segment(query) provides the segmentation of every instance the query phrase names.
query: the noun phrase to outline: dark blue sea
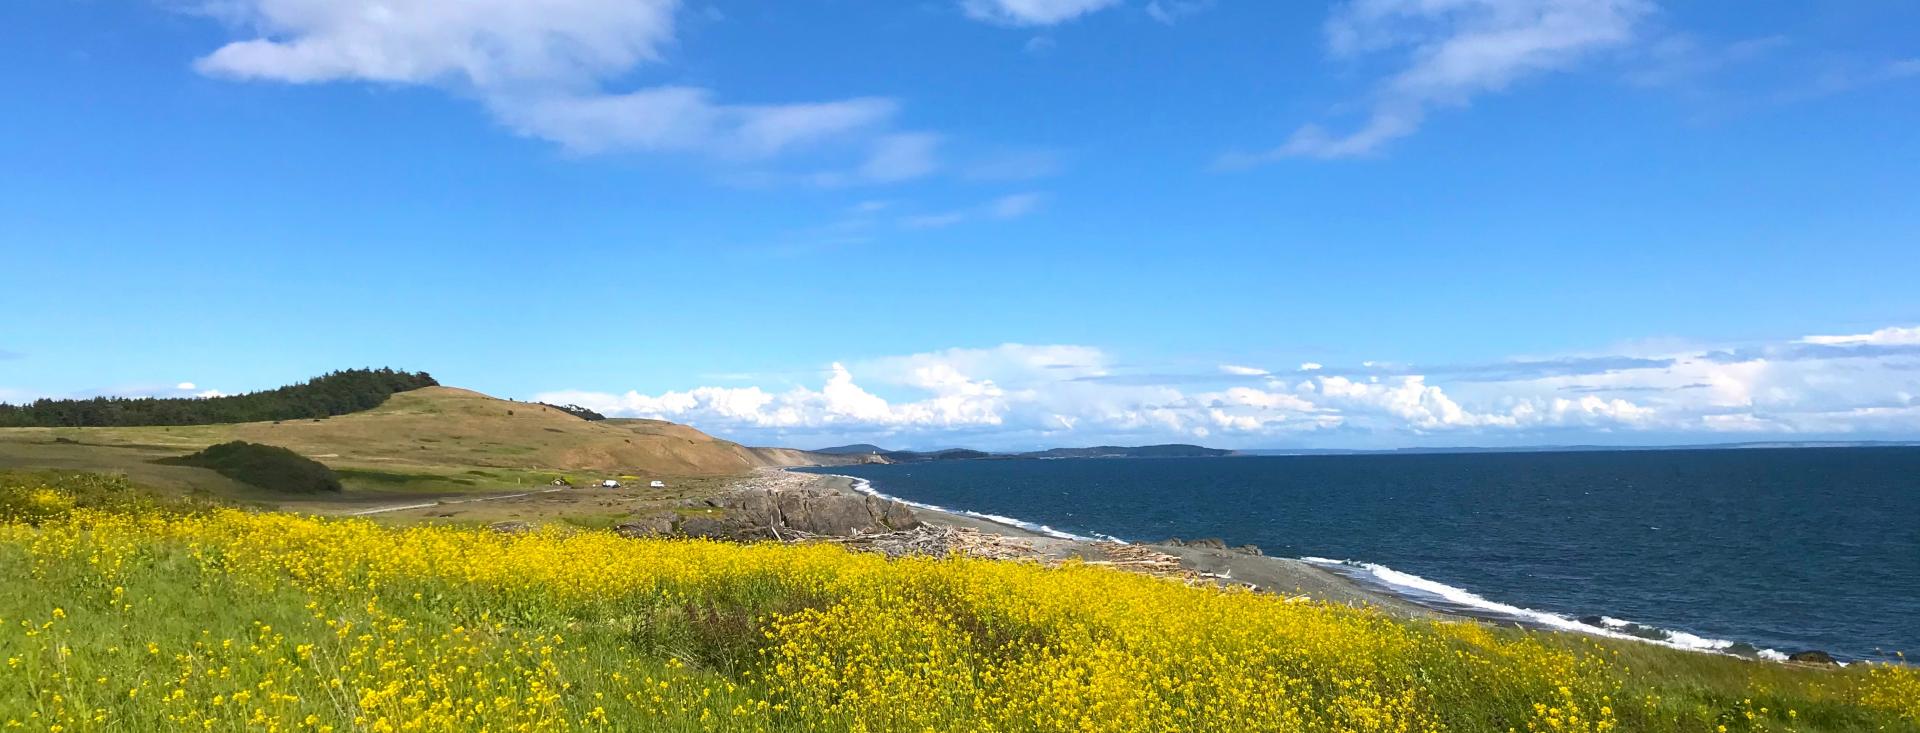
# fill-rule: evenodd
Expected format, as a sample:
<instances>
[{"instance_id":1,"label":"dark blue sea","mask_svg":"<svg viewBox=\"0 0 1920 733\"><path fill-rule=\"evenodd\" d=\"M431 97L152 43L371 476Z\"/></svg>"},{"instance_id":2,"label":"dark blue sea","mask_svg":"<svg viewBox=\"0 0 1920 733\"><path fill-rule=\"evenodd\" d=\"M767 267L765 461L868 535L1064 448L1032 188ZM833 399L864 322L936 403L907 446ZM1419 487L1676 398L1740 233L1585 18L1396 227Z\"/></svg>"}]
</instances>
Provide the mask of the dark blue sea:
<instances>
[{"instance_id":1,"label":"dark blue sea","mask_svg":"<svg viewBox=\"0 0 1920 733\"><path fill-rule=\"evenodd\" d=\"M844 467L818 470L866 479L876 492L920 504L990 516L1061 534L1132 541L1216 537L1231 545L1256 544L1269 555L1309 558L1336 572L1439 608L1525 623L1635 636L1684 647L1766 656L1818 648L1845 659L1888 659L1896 651L1920 652L1920 448L1869 448L1338 455L1173 459L982 460Z\"/></svg>"}]
</instances>

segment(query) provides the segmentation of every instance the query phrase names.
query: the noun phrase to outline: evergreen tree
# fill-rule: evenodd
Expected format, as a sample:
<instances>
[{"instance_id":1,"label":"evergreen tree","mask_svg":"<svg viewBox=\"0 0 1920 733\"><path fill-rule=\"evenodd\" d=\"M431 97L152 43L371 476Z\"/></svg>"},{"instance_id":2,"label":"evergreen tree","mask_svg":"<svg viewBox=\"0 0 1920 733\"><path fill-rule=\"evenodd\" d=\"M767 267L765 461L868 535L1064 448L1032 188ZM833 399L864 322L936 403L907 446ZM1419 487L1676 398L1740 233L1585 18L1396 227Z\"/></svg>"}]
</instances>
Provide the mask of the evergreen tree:
<instances>
[{"instance_id":1,"label":"evergreen tree","mask_svg":"<svg viewBox=\"0 0 1920 733\"><path fill-rule=\"evenodd\" d=\"M429 375L382 368L336 371L300 384L248 394L207 398L134 398L104 397L81 400L42 399L26 405L0 404L0 427L113 427L190 425L321 418L366 410L380 405L392 394L439 384Z\"/></svg>"}]
</instances>

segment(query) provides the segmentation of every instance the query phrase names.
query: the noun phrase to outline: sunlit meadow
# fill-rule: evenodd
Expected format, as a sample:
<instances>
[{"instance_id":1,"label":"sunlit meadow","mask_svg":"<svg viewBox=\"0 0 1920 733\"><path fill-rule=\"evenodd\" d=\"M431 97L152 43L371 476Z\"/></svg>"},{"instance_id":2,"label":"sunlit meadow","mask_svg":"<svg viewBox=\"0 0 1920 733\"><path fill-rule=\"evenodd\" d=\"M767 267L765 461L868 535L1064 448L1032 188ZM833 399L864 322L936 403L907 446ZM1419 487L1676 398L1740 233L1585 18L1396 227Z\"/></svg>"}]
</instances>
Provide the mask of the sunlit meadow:
<instances>
[{"instance_id":1,"label":"sunlit meadow","mask_svg":"<svg viewBox=\"0 0 1920 733\"><path fill-rule=\"evenodd\" d=\"M1844 670L1807 669L1461 623L1401 621L1379 613L1234 590L1219 590L1103 568L960 559L889 560L829 546L745 545L683 540L629 540L599 531L547 531L517 536L449 527L411 527L128 500L125 482L96 476L0 476L0 725L34 730L499 731L593 730L1112 731L1895 731L1920 729L1920 676L1910 667L1856 665Z\"/></svg>"}]
</instances>

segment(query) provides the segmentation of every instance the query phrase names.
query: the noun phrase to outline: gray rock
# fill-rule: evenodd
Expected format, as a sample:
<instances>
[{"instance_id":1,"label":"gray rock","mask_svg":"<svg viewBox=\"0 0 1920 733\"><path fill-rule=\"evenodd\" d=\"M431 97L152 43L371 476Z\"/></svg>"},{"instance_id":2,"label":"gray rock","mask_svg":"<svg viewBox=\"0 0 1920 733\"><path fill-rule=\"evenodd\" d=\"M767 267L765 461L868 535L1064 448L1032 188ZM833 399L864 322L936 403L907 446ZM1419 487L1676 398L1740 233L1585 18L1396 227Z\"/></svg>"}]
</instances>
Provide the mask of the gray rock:
<instances>
[{"instance_id":1,"label":"gray rock","mask_svg":"<svg viewBox=\"0 0 1920 733\"><path fill-rule=\"evenodd\" d=\"M841 536L884 530L884 525L879 525L868 508L864 497L840 495L810 497L800 503L801 510L800 514L782 513L787 526L807 532L818 534Z\"/></svg>"},{"instance_id":2,"label":"gray rock","mask_svg":"<svg viewBox=\"0 0 1920 733\"><path fill-rule=\"evenodd\" d=\"M868 497L868 509L880 524L891 530L906 530L918 527L921 523L914 515L910 507L902 503L877 497Z\"/></svg>"},{"instance_id":3,"label":"gray rock","mask_svg":"<svg viewBox=\"0 0 1920 733\"><path fill-rule=\"evenodd\" d=\"M742 539L777 536L777 530L792 530L809 534L839 536L878 533L912 528L920 525L910 508L899 502L873 497L811 491L785 491L751 490L710 502L725 510L725 518L720 523L736 527L733 536ZM697 523L696 528L712 536L720 527ZM682 533L695 534L686 529L683 522Z\"/></svg>"},{"instance_id":4,"label":"gray rock","mask_svg":"<svg viewBox=\"0 0 1920 733\"><path fill-rule=\"evenodd\" d=\"M1829 665L1837 665L1838 661L1828 653L1820 650L1805 650L1788 655L1790 661L1803 663Z\"/></svg>"},{"instance_id":5,"label":"gray rock","mask_svg":"<svg viewBox=\"0 0 1920 733\"><path fill-rule=\"evenodd\" d=\"M1186 546L1201 548L1221 550L1228 549L1223 540L1216 538L1204 538L1190 541Z\"/></svg>"},{"instance_id":6,"label":"gray rock","mask_svg":"<svg viewBox=\"0 0 1920 733\"><path fill-rule=\"evenodd\" d=\"M493 531L505 534L521 534L529 532L533 529L532 525L523 521L503 521L491 524L488 528Z\"/></svg>"},{"instance_id":7,"label":"gray rock","mask_svg":"<svg viewBox=\"0 0 1920 733\"><path fill-rule=\"evenodd\" d=\"M1258 556L1264 556L1262 548L1252 544L1246 544L1234 549L1235 551L1245 555Z\"/></svg>"},{"instance_id":8,"label":"gray rock","mask_svg":"<svg viewBox=\"0 0 1920 733\"><path fill-rule=\"evenodd\" d=\"M661 513L642 518L632 522L624 523L615 526L614 531L621 536L630 538L653 537L670 535L674 533L675 514L667 513Z\"/></svg>"},{"instance_id":9,"label":"gray rock","mask_svg":"<svg viewBox=\"0 0 1920 733\"><path fill-rule=\"evenodd\" d=\"M700 515L685 518L678 525L678 533L688 537L729 540L737 538L749 526L732 518Z\"/></svg>"}]
</instances>

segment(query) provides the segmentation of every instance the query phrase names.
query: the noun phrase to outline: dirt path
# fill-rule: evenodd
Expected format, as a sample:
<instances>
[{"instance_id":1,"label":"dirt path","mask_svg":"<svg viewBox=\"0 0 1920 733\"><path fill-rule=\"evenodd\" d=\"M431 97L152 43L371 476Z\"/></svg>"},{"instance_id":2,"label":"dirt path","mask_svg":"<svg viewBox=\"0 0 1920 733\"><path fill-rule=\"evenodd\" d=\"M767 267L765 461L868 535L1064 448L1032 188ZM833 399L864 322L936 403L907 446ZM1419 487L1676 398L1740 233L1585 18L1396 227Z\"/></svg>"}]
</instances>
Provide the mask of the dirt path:
<instances>
[{"instance_id":1,"label":"dirt path","mask_svg":"<svg viewBox=\"0 0 1920 733\"><path fill-rule=\"evenodd\" d=\"M388 506L349 512L344 515L349 516L362 516L415 509L430 508L438 506L470 503L524 497L540 494L550 493L566 490L563 488L555 488L537 491L453 500L445 500L422 503Z\"/></svg>"}]
</instances>

